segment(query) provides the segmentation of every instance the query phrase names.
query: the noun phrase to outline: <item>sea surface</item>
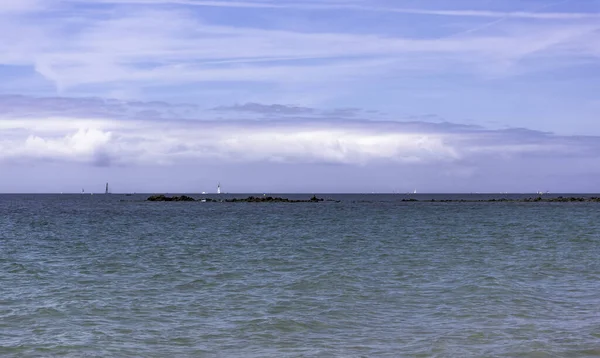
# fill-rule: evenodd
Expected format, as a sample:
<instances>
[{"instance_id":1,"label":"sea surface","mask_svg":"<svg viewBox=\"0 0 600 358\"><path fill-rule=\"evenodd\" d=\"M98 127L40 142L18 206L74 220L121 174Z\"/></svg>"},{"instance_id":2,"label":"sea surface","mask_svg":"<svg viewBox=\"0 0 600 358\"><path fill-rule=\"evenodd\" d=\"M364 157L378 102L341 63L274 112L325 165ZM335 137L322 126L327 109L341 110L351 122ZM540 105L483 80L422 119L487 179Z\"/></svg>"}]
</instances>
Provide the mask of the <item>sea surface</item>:
<instances>
[{"instance_id":1,"label":"sea surface","mask_svg":"<svg viewBox=\"0 0 600 358\"><path fill-rule=\"evenodd\" d=\"M146 195L0 195L0 357L600 357L600 203L494 202L402 202L408 195L318 195L341 202L299 203L243 203L145 202ZM409 196L420 200L525 197L534 195L417 195ZM312 195L279 195L307 200Z\"/></svg>"}]
</instances>

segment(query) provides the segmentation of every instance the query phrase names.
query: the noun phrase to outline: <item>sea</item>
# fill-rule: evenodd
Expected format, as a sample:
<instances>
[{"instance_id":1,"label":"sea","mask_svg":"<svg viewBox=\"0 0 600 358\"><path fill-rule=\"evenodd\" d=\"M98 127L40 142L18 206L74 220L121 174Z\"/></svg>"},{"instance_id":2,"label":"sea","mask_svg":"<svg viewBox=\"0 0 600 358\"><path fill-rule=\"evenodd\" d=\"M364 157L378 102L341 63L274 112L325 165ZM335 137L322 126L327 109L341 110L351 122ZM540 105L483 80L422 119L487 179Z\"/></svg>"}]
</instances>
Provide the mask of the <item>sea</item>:
<instances>
[{"instance_id":1,"label":"sea","mask_svg":"<svg viewBox=\"0 0 600 358\"><path fill-rule=\"evenodd\" d=\"M300 203L146 202L147 194L56 194L40 195L0 194L0 357L600 357L600 202L442 202L438 200L486 200L492 198L524 198L536 195L419 194L361 195L316 195L333 201ZM244 198L245 194L210 195L188 194L193 197ZM313 194L268 194L293 199L309 199Z\"/></svg>"}]
</instances>

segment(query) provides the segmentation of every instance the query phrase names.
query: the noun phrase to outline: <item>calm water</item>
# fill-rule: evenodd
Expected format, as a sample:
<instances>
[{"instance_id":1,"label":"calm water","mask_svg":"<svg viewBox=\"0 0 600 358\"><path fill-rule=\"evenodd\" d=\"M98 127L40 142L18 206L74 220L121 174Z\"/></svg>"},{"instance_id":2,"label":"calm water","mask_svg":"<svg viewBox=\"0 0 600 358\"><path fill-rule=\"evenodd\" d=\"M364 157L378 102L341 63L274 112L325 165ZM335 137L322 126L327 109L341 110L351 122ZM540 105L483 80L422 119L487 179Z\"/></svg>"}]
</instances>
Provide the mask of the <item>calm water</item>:
<instances>
[{"instance_id":1,"label":"calm water","mask_svg":"<svg viewBox=\"0 0 600 358\"><path fill-rule=\"evenodd\" d=\"M254 203L143 203L144 196L111 195L0 195L0 357L85 357L582 357L600 356L600 203L399 203L404 196L341 196L342 202L282 204Z\"/></svg>"}]
</instances>

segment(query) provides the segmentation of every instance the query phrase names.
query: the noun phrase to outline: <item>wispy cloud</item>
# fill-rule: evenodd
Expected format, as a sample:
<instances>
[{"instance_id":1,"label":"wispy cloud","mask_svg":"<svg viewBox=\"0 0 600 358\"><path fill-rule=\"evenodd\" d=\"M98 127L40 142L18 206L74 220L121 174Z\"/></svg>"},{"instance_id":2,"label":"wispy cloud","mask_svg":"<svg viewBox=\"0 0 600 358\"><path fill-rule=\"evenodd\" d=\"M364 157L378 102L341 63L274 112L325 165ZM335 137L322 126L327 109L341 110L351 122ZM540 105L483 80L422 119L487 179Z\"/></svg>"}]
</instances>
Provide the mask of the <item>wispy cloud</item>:
<instances>
[{"instance_id":1,"label":"wispy cloud","mask_svg":"<svg viewBox=\"0 0 600 358\"><path fill-rule=\"evenodd\" d=\"M285 117L298 118L299 115L306 119L315 118L327 118L331 119L340 118L354 118L361 115L376 118L382 115L379 111L373 110L366 110L359 108L340 108L325 110L314 108L294 105L272 104L267 105L265 104L249 102L249 103L231 105L227 106L217 106L211 110L219 112L248 113L255 116L262 115L269 120L273 117Z\"/></svg>"},{"instance_id":2,"label":"wispy cloud","mask_svg":"<svg viewBox=\"0 0 600 358\"><path fill-rule=\"evenodd\" d=\"M509 12L472 10L450 10L440 9L436 10L413 8L406 8L375 6L370 6L350 1L323 1L318 3L309 1L285 2L229 1L175 0L95 0L99 3L110 4L167 5L165 4L205 7L246 8L271 9L321 10L348 10L382 12L419 15L490 18L502 18L506 17L528 19L559 20L569 20L596 19L600 18L600 13L555 12L507 11ZM73 2L80 2L84 0L65 0Z\"/></svg>"},{"instance_id":3,"label":"wispy cloud","mask_svg":"<svg viewBox=\"0 0 600 358\"><path fill-rule=\"evenodd\" d=\"M11 14L28 12L37 11L43 10L48 8L44 1L40 0L22 0L16 1L8 0L0 1L0 14Z\"/></svg>"},{"instance_id":4,"label":"wispy cloud","mask_svg":"<svg viewBox=\"0 0 600 358\"><path fill-rule=\"evenodd\" d=\"M33 66L38 73L64 91L83 87L104 88L106 92L124 88L138 88L204 82L240 82L271 83L283 85L303 83L315 87L323 83L358 83L375 79L384 80L388 73L413 73L417 71L432 74L451 70L460 73L509 73L514 66L523 69L522 59L545 54L562 57L566 61L585 56L598 56L599 48L597 41L590 41L600 28L594 14L500 13L476 11L441 11L398 9L392 11L464 16L525 18L536 16L560 19L578 18L579 22L519 23L489 32L450 37L414 37L385 34L360 34L335 31L294 31L279 29L264 29L247 25L210 24L195 12L183 7L157 9L148 5L167 2L141 1L127 1L141 4L135 12L121 12L116 8L108 8L102 13L83 8L49 12L47 18L30 17L7 19L0 26L0 64L16 66ZM198 2L177 1L175 5L286 7L294 4L267 2ZM327 3L321 6L359 6L351 3ZM65 6L71 2L53 2L54 6ZM103 1L117 6L125 1ZM312 2L296 5L320 7Z\"/></svg>"},{"instance_id":5,"label":"wispy cloud","mask_svg":"<svg viewBox=\"0 0 600 358\"><path fill-rule=\"evenodd\" d=\"M9 117L13 115L23 119L28 118L46 118L50 117L85 118L94 117L120 119L153 117L158 118L182 118L193 117L199 113L200 109L197 105L187 104L175 104L159 101L148 102L136 101L128 101L106 98L77 98L55 97L33 97L21 95L0 95L0 109L5 116Z\"/></svg>"},{"instance_id":6,"label":"wispy cloud","mask_svg":"<svg viewBox=\"0 0 600 358\"><path fill-rule=\"evenodd\" d=\"M244 104L238 104L230 106L220 106L213 109L213 110L218 111L222 111L227 112L231 111L236 112L246 112L262 114L273 115L290 115L311 114L315 112L315 109L306 107L299 106L275 104L267 105L256 103L246 103Z\"/></svg>"}]
</instances>

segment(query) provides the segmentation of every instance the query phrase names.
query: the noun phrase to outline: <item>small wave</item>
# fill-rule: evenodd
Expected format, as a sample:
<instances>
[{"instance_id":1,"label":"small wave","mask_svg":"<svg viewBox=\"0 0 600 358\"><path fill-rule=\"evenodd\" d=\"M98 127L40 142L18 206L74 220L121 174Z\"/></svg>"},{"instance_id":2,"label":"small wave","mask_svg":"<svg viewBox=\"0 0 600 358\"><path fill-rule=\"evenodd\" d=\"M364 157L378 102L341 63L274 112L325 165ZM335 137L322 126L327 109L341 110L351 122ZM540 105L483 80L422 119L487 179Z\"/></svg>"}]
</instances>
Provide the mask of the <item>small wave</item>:
<instances>
[{"instance_id":1,"label":"small wave","mask_svg":"<svg viewBox=\"0 0 600 358\"><path fill-rule=\"evenodd\" d=\"M190 290L202 288L209 286L211 286L211 284L207 281L203 279L197 279L182 284L176 285L175 288L181 290Z\"/></svg>"}]
</instances>

